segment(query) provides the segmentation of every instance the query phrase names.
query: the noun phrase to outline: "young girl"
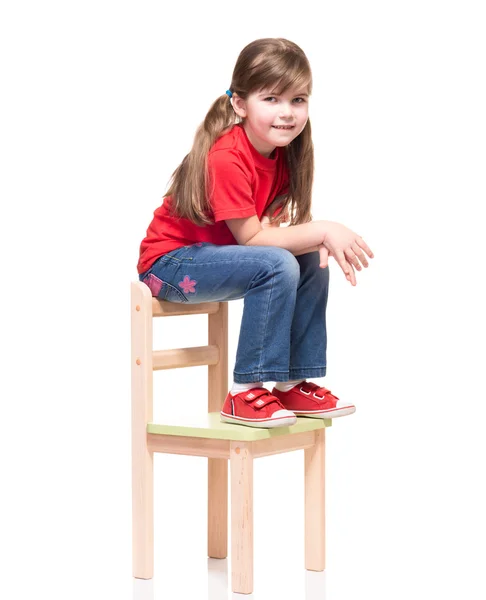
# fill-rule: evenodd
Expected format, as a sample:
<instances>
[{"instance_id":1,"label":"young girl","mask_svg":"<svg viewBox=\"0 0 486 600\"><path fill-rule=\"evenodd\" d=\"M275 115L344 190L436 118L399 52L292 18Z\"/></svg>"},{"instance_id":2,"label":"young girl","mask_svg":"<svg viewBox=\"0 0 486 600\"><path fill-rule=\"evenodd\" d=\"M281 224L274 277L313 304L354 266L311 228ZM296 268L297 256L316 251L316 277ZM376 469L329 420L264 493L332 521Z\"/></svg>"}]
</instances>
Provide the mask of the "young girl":
<instances>
[{"instance_id":1,"label":"young girl","mask_svg":"<svg viewBox=\"0 0 486 600\"><path fill-rule=\"evenodd\" d=\"M361 237L341 224L328 221L311 221L311 193L313 178L313 146L307 108L312 86L311 70L304 52L288 39L258 39L245 47L238 57L229 90L215 101L196 133L192 149L174 172L162 205L158 208L141 244L138 266L139 277L158 299L181 303L196 303L245 299L232 385L221 410L221 421L265 428L294 425L297 416L324 418L344 416L355 412L354 404L341 401L327 389L309 380L326 376L326 309L329 279L328 256L335 259L352 285L356 285L355 271L368 266L366 255L372 259L373 254ZM271 392L262 385L269 380L277 383Z\"/></svg>"}]
</instances>

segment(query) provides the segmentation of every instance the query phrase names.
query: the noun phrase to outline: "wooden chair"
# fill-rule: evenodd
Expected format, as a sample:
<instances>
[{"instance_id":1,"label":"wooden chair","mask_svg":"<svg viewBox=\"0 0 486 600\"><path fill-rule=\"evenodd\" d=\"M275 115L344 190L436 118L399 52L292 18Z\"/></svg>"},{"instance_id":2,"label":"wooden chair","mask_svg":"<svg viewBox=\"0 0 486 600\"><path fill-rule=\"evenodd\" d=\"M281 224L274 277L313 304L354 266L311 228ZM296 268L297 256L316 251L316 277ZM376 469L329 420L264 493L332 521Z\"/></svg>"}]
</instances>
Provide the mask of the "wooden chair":
<instances>
[{"instance_id":1,"label":"wooden chair","mask_svg":"<svg viewBox=\"0 0 486 600\"><path fill-rule=\"evenodd\" d=\"M305 569L322 572L325 567L325 428L331 425L331 420L299 418L294 426L271 429L257 428L221 423L219 414L228 390L228 303L212 302L193 305L172 303L154 299L147 285L135 281L131 285L132 451L133 567L133 577L143 579L152 579L154 571L153 453L157 452L208 457L208 557L226 559L228 540L228 458L230 462L231 486L231 541L232 591L245 594L253 593L253 460L264 456L303 449L305 464ZM208 365L208 409L182 422L157 424L153 422L153 371L194 366ZM208 314L208 346L158 351L153 350L153 317Z\"/></svg>"}]
</instances>

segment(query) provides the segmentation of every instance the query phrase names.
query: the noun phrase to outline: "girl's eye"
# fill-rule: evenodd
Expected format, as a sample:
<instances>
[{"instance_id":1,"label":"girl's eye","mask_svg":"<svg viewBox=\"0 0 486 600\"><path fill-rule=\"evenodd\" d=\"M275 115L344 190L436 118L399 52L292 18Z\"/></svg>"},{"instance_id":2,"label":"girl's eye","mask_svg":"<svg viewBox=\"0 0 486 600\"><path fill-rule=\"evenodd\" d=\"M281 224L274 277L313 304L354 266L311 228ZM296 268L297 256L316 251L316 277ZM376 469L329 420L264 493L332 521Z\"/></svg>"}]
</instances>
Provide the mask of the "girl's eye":
<instances>
[{"instance_id":1,"label":"girl's eye","mask_svg":"<svg viewBox=\"0 0 486 600\"><path fill-rule=\"evenodd\" d=\"M305 99L301 97L298 97L293 99L293 102L297 104L305 103ZM275 96L265 97L264 100L265 102L270 101L268 102L277 101L277 99Z\"/></svg>"}]
</instances>

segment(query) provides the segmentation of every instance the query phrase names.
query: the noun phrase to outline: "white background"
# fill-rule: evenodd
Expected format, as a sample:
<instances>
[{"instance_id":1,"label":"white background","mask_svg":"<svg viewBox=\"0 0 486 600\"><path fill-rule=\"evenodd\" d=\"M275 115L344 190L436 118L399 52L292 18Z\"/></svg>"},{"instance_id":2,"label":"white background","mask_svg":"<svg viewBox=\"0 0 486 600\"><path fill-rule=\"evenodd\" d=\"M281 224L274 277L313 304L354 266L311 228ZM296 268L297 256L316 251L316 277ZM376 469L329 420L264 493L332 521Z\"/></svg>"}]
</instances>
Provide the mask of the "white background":
<instances>
[{"instance_id":1,"label":"white background","mask_svg":"<svg viewBox=\"0 0 486 600\"><path fill-rule=\"evenodd\" d=\"M1 598L132 598L131 559L129 282L135 279L138 248L171 174L190 147L194 133L213 100L228 88L236 57L246 44L259 37L287 37L302 46L313 67L314 91L310 106L316 156L313 217L340 221L360 233L377 255L368 270L358 274L358 287L351 288L334 262L331 266L328 375L322 382L339 396L356 402L357 414L337 421L328 432L327 481L327 596L328 600L431 598L485 598L484 401L484 224L480 214L486 193L486 55L484 3L479 1L335 1L166 3L162 2L100 2L4 2L0 13L1 101L1 397L0 594ZM227 598L207 589L205 459L156 455L156 598ZM303 546L303 452L257 460L255 470L255 598L289 597L310 600L304 589ZM155 416L206 408L204 367L155 375ZM203 316L171 324L165 319L156 335L159 348L206 344L206 322ZM243 303L230 303L230 381Z\"/></svg>"}]
</instances>

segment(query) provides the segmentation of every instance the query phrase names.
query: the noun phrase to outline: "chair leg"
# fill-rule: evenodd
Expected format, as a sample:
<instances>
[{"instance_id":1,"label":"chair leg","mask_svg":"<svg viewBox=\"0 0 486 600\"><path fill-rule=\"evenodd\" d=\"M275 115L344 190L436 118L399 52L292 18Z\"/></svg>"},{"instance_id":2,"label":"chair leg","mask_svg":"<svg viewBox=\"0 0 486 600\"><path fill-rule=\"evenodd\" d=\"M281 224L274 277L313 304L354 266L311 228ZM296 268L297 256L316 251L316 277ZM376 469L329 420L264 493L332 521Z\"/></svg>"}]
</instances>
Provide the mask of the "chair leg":
<instances>
[{"instance_id":1,"label":"chair leg","mask_svg":"<svg viewBox=\"0 0 486 600\"><path fill-rule=\"evenodd\" d=\"M315 431L315 442L313 446L304 450L305 456L305 569L315 571L323 571L325 567L325 428Z\"/></svg>"},{"instance_id":2,"label":"chair leg","mask_svg":"<svg viewBox=\"0 0 486 600\"><path fill-rule=\"evenodd\" d=\"M134 282L131 286L131 351L132 423L132 531L133 577L143 579L152 579L154 569L154 526L153 515L154 511L153 488L153 452L147 446L146 424L152 421L153 415L152 397L153 393L152 332L152 298L150 290L143 284Z\"/></svg>"},{"instance_id":3,"label":"chair leg","mask_svg":"<svg viewBox=\"0 0 486 600\"><path fill-rule=\"evenodd\" d=\"M208 458L208 557L213 558L226 558L228 553L228 459ZM208 412L219 412L223 405L228 389L228 302L220 302L218 312L208 315L208 344L217 346L219 350L219 360L217 364L208 366Z\"/></svg>"},{"instance_id":4,"label":"chair leg","mask_svg":"<svg viewBox=\"0 0 486 600\"><path fill-rule=\"evenodd\" d=\"M227 558L228 548L228 459L208 458L208 557L222 559Z\"/></svg>"},{"instance_id":5,"label":"chair leg","mask_svg":"<svg viewBox=\"0 0 486 600\"><path fill-rule=\"evenodd\" d=\"M253 449L252 444L237 441L230 444L231 490L231 531L232 545L231 552L232 574L232 591L238 593L249 594L253 592Z\"/></svg>"},{"instance_id":6,"label":"chair leg","mask_svg":"<svg viewBox=\"0 0 486 600\"><path fill-rule=\"evenodd\" d=\"M154 510L153 487L153 453L147 449L146 452L140 453L132 458L132 534L133 566L133 577L143 579L153 579L154 567Z\"/></svg>"}]
</instances>

